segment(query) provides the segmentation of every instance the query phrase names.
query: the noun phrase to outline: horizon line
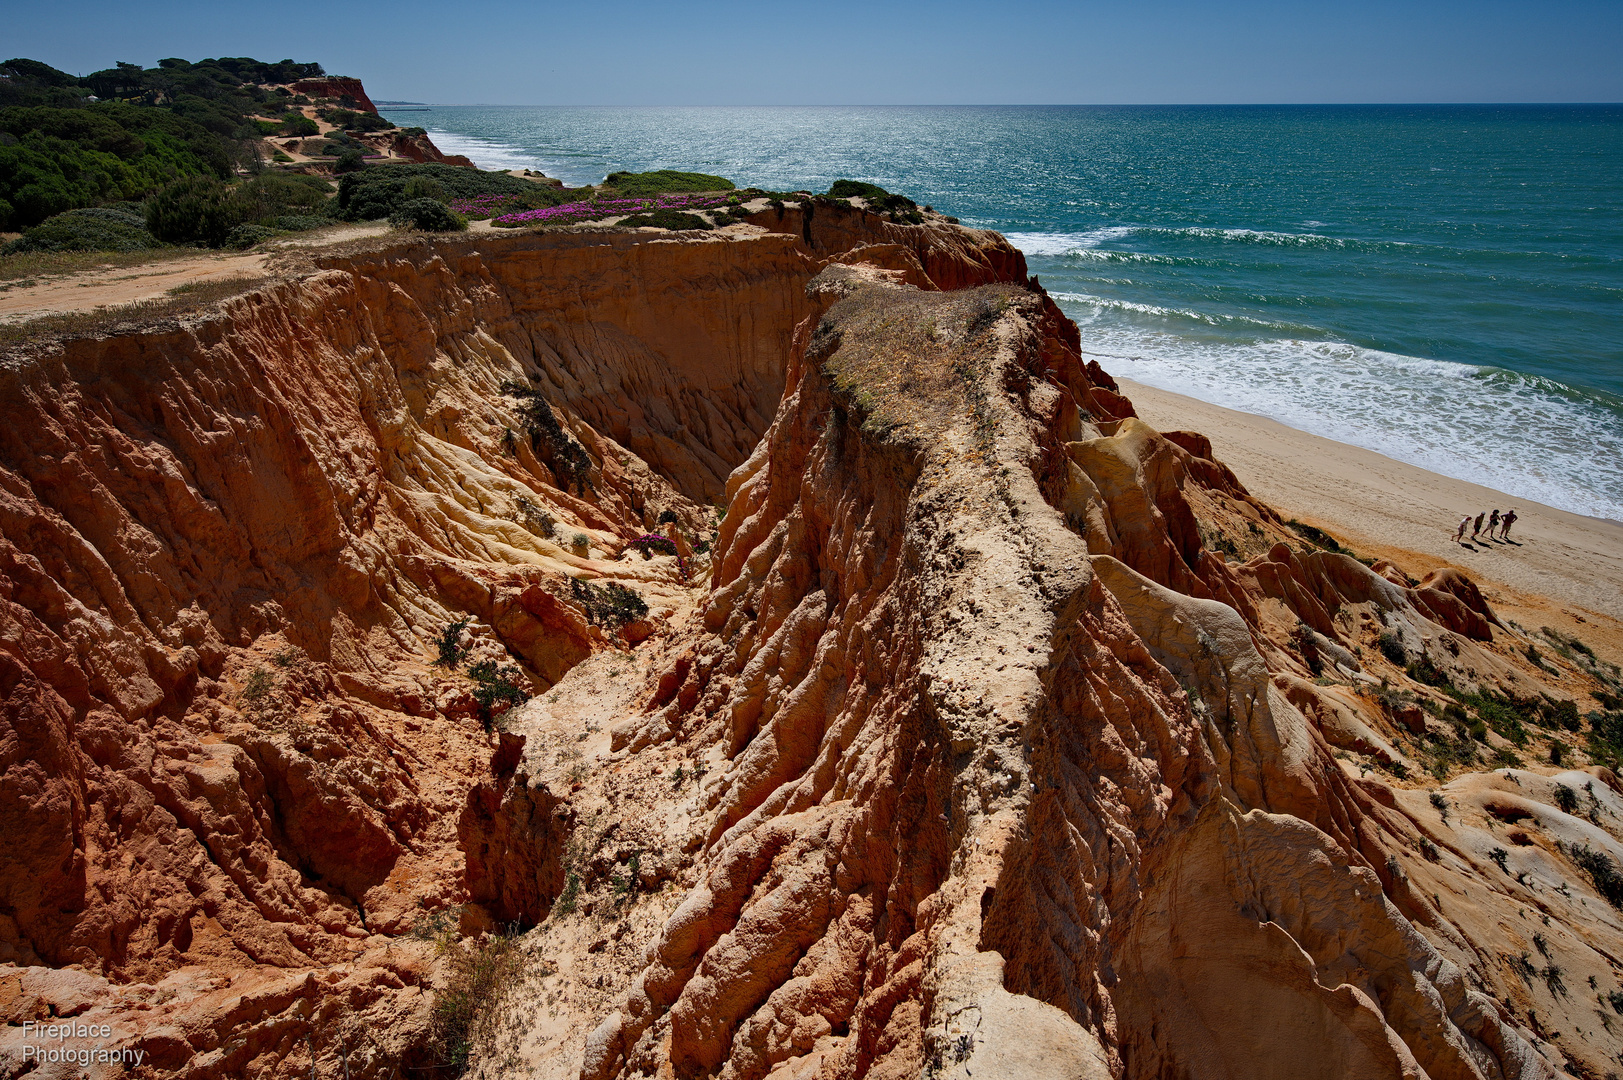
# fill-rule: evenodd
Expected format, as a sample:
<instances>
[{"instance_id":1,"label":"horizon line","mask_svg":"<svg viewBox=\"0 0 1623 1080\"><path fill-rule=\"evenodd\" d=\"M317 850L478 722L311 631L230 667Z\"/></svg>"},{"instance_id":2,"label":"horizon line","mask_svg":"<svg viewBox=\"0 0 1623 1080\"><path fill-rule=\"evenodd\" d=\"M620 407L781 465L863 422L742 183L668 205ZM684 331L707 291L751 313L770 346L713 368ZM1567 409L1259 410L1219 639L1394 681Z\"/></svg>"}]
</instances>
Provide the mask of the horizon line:
<instances>
[{"instance_id":1,"label":"horizon line","mask_svg":"<svg viewBox=\"0 0 1623 1080\"><path fill-rule=\"evenodd\" d=\"M686 104L659 103L621 104L463 102L398 102L399 106L433 107L524 108L888 108L1348 108L1405 107L1623 107L1623 100L1599 100L1595 101L1460 101L1326 102L1056 102L856 103L834 104L803 103L745 104L736 103ZM384 101L394 104L397 100L391 98Z\"/></svg>"}]
</instances>

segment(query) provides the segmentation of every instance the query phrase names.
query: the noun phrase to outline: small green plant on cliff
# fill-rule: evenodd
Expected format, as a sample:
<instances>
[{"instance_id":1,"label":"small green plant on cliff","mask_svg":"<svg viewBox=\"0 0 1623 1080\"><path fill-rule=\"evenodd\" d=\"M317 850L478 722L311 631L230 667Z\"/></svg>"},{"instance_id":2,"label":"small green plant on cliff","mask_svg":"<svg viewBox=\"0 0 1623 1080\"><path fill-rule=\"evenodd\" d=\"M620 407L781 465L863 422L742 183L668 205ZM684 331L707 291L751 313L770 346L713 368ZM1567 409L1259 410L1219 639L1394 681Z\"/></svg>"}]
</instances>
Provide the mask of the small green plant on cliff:
<instances>
[{"instance_id":1,"label":"small green plant on cliff","mask_svg":"<svg viewBox=\"0 0 1623 1080\"><path fill-rule=\"evenodd\" d=\"M589 621L610 630L616 630L647 615L648 607L645 601L633 590L614 582L608 582L599 587L575 577L570 581L572 596L582 606Z\"/></svg>"},{"instance_id":2,"label":"small green plant on cliff","mask_svg":"<svg viewBox=\"0 0 1623 1080\"><path fill-rule=\"evenodd\" d=\"M581 885L581 880L578 873L570 871L567 877L565 885L552 909L552 916L566 916L572 914L576 911Z\"/></svg>"},{"instance_id":3,"label":"small green plant on cliff","mask_svg":"<svg viewBox=\"0 0 1623 1080\"><path fill-rule=\"evenodd\" d=\"M521 674L517 668L509 666L498 666L494 661L486 660L471 665L467 672L477 685L472 695L478 707L480 721L487 733L492 729L495 717L513 707L529 700L530 695L520 684Z\"/></svg>"},{"instance_id":4,"label":"small green plant on cliff","mask_svg":"<svg viewBox=\"0 0 1623 1080\"><path fill-rule=\"evenodd\" d=\"M1325 531L1292 518L1287 523L1294 531L1314 545L1329 552L1348 555L1356 558L1355 552L1346 547Z\"/></svg>"},{"instance_id":5,"label":"small green plant on cliff","mask_svg":"<svg viewBox=\"0 0 1623 1080\"><path fill-rule=\"evenodd\" d=\"M1597 892L1614 907L1623 908L1623 876L1618 873L1617 868L1611 858L1602 852L1596 851L1586 845L1567 848L1567 853L1574 863L1588 874Z\"/></svg>"},{"instance_id":6,"label":"small green plant on cliff","mask_svg":"<svg viewBox=\"0 0 1623 1080\"><path fill-rule=\"evenodd\" d=\"M1296 646L1311 674L1317 677L1324 673L1324 664L1319 651L1315 634L1305 623L1299 622L1291 634L1291 640Z\"/></svg>"},{"instance_id":7,"label":"small green plant on cliff","mask_svg":"<svg viewBox=\"0 0 1623 1080\"><path fill-rule=\"evenodd\" d=\"M519 520L531 531L545 538L553 538L556 530L556 521L552 514L536 505L523 496L518 496L515 501L519 511Z\"/></svg>"},{"instance_id":8,"label":"small green plant on cliff","mask_svg":"<svg viewBox=\"0 0 1623 1080\"><path fill-rule=\"evenodd\" d=\"M489 1029L497 1016L497 1006L523 979L523 965L517 937L504 934L487 934L468 944L448 944L443 946L447 970L446 985L436 993L432 1013L433 1045L444 1075L459 1076L466 1070L475 1044L492 1033Z\"/></svg>"},{"instance_id":9,"label":"small green plant on cliff","mask_svg":"<svg viewBox=\"0 0 1623 1080\"><path fill-rule=\"evenodd\" d=\"M436 641L437 657L434 662L435 666L453 669L458 667L467 654L469 648L461 644L462 635L471 621L471 617L465 617L446 626Z\"/></svg>"},{"instance_id":10,"label":"small green plant on cliff","mask_svg":"<svg viewBox=\"0 0 1623 1080\"><path fill-rule=\"evenodd\" d=\"M1495 863L1502 872L1508 873L1507 863L1508 853L1503 847L1495 847L1488 852L1488 857Z\"/></svg>"},{"instance_id":11,"label":"small green plant on cliff","mask_svg":"<svg viewBox=\"0 0 1623 1080\"><path fill-rule=\"evenodd\" d=\"M1540 973L1552 995L1552 996L1565 997L1568 993L1563 980L1564 970L1554 964L1549 964Z\"/></svg>"},{"instance_id":12,"label":"small green plant on cliff","mask_svg":"<svg viewBox=\"0 0 1623 1080\"><path fill-rule=\"evenodd\" d=\"M628 542L627 546L639 552L645 560L655 554L673 556L678 556L678 550L674 542L667 537L659 534L645 534Z\"/></svg>"},{"instance_id":13,"label":"small green plant on cliff","mask_svg":"<svg viewBox=\"0 0 1623 1080\"><path fill-rule=\"evenodd\" d=\"M1557 806L1565 813L1572 814L1578 810L1578 800L1577 793L1571 788L1563 784L1556 784L1554 795Z\"/></svg>"},{"instance_id":14,"label":"small green plant on cliff","mask_svg":"<svg viewBox=\"0 0 1623 1080\"><path fill-rule=\"evenodd\" d=\"M275 688L271 673L262 666L254 668L245 681L240 697L252 712L264 708Z\"/></svg>"},{"instance_id":15,"label":"small green plant on cliff","mask_svg":"<svg viewBox=\"0 0 1623 1080\"><path fill-rule=\"evenodd\" d=\"M590 474L592 462L584 447L560 423L546 398L538 391L509 380L500 384L502 394L519 399L521 403L517 409L521 425L529 436L532 447L567 490L579 489L583 492L591 487Z\"/></svg>"},{"instance_id":16,"label":"small green plant on cliff","mask_svg":"<svg viewBox=\"0 0 1623 1080\"><path fill-rule=\"evenodd\" d=\"M1402 667L1406 667L1409 660L1409 655L1401 637L1397 632L1386 630L1380 633L1377 639L1377 644L1384 657L1393 664Z\"/></svg>"}]
</instances>

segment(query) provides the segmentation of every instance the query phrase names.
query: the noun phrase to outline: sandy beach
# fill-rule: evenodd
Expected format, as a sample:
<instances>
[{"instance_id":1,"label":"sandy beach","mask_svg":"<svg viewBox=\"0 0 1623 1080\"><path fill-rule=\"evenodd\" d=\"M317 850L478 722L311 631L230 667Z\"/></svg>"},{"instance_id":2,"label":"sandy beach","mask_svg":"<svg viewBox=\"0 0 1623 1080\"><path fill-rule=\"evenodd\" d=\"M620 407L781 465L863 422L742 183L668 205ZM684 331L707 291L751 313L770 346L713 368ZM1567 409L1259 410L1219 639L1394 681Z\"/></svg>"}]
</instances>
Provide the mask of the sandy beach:
<instances>
[{"instance_id":1,"label":"sandy beach","mask_svg":"<svg viewBox=\"0 0 1623 1080\"><path fill-rule=\"evenodd\" d=\"M1316 436L1260 416L1239 412L1124 379L1119 381L1143 418L1159 430L1189 429L1209 436L1216 456L1232 468L1248 489L1284 514L1328 530L1360 554L1391 558L1415 575L1445 564L1462 569L1483 586L1489 599L1509 617L1530 625L1550 625L1623 647L1623 524L1580 516L1416 467L1368 450ZM1511 543L1454 543L1453 535L1460 517L1514 506L1519 516L1511 531Z\"/></svg>"}]
</instances>

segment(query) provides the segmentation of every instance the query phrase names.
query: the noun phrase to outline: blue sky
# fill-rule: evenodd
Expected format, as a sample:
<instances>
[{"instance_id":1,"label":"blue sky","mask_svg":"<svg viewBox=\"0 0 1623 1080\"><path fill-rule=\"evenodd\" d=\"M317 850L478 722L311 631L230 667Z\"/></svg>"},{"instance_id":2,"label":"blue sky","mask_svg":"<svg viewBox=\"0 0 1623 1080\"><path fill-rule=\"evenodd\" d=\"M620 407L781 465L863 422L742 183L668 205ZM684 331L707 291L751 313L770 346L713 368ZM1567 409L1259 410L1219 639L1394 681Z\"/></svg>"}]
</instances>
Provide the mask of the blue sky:
<instances>
[{"instance_id":1,"label":"blue sky","mask_svg":"<svg viewBox=\"0 0 1623 1080\"><path fill-rule=\"evenodd\" d=\"M1414 0L1408 3L1308 2L1057 2L1046 0L781 4L708 0L685 3L419 2L151 2L0 0L0 58L25 55L80 74L124 60L150 66L162 57L246 56L320 61L333 73L358 75L374 97L453 103L578 105L1427 102L1623 101L1623 1L1526 3L1497 0Z\"/></svg>"}]
</instances>

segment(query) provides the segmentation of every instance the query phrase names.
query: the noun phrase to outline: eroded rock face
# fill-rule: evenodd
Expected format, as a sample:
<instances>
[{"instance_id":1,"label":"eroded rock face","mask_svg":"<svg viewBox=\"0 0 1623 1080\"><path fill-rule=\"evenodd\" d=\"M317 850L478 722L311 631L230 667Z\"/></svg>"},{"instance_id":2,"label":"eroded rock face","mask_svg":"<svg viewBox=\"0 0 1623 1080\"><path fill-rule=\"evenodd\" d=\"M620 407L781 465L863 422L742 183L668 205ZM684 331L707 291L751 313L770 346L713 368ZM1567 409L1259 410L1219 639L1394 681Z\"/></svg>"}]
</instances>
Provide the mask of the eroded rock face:
<instances>
[{"instance_id":1,"label":"eroded rock face","mask_svg":"<svg viewBox=\"0 0 1623 1080\"><path fill-rule=\"evenodd\" d=\"M1359 631L1367 621L1477 685L1514 686L1524 675L1479 642L1491 613L1467 582L1398 586L1344 555L1298 554L1277 514L1253 500L1198 436L1163 437L1136 419L1102 372L1082 366L1073 330L1042 295L1002 286L943 296L839 268L811 287L829 311L806 321L774 426L733 478L702 632L655 686L646 718L617 738L620 747L719 746L725 767L694 827L698 881L649 948L649 963L587 1043L581 1075L786 1076L1020 1075L1203 1076L1322 1075L1551 1076L1562 1060L1487 991L1506 992L1503 974L1463 942L1491 936L1482 923L1448 924L1404 876L1412 829L1381 784L1351 779L1332 754L1317 707L1329 699L1377 741L1366 699L1302 678L1304 631L1323 662L1368 680ZM1207 543L1234 534L1264 550L1245 563L1223 560ZM1014 1023L1050 1050L1037 1056L1002 1025Z\"/></svg>"},{"instance_id":2,"label":"eroded rock face","mask_svg":"<svg viewBox=\"0 0 1623 1080\"><path fill-rule=\"evenodd\" d=\"M520 665L532 689L546 690L591 652L615 645L570 582L612 577L640 592L652 609L621 641L663 634L690 592L689 569L726 475L752 452L776 408L795 326L814 308L803 287L823 261L798 236L745 230L694 241L604 231L410 245L324 262L313 272L238 299L203 321L51 346L9 359L0 375L0 692L6 699L0 798L0 961L42 969L76 964L111 986L218 978L264 966L297 975L362 963L445 905L471 900L489 921L535 921L551 901L569 818L554 796L507 773L492 779L471 683L431 664L435 640L459 615L472 618L470 658ZM248 1037L254 1069L293 1068L326 980L251 1020L210 1012L198 990L166 1053ZM626 541L659 528L678 536L678 559L621 559ZM270 1043L243 1033L257 1023L282 1031ZM134 1009L110 988L97 1008ZM543 401L553 424L536 426L530 400ZM317 1032L323 1060L343 1048Z\"/></svg>"},{"instance_id":3,"label":"eroded rock face","mask_svg":"<svg viewBox=\"0 0 1623 1080\"><path fill-rule=\"evenodd\" d=\"M1447 571L1419 581L1306 543L1191 434L1145 425L1001 238L931 220L913 226L814 200L704 238L589 231L407 243L324 262L194 324L59 345L0 367L0 835L0 1005L9 1021L75 1013L111 1023L166 1076L288 1075L308 1071L383 1077L427 1067L437 950L413 931L464 903L462 926L528 925L575 984L513 990L505 1030L548 1050L475 1047L483 1074L723 1077L1398 1075L1528 1077L1604 1067L1614 1048L1577 981L1611 979L1623 925L1574 866L1581 845L1622 856L1610 774L1462 774L1438 797L1376 780L1348 754L1418 775L1417 747L1447 729L1441 684L1532 700L1557 690L1514 650L1474 584ZM543 697L502 721L531 740L487 734L471 681L433 664L447 626L466 616L468 659L515 665ZM636 588L651 611L621 633L604 628L572 578ZM655 529L674 532L677 555L645 560L626 544ZM1526 951L1562 950L1535 986Z\"/></svg>"}]
</instances>

